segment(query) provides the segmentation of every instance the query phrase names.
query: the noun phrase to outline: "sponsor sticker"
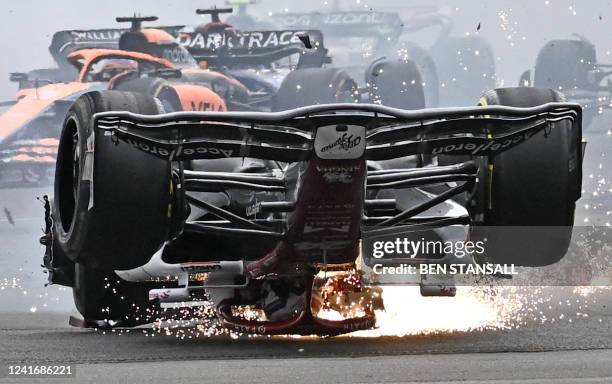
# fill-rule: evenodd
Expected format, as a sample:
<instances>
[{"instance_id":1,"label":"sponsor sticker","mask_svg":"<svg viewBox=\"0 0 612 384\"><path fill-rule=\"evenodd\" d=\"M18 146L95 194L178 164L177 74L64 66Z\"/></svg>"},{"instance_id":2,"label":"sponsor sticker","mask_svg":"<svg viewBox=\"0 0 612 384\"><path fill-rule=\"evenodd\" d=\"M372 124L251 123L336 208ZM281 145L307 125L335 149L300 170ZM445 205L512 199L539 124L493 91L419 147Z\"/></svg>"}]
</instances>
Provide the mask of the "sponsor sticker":
<instances>
[{"instance_id":1,"label":"sponsor sticker","mask_svg":"<svg viewBox=\"0 0 612 384\"><path fill-rule=\"evenodd\" d=\"M352 25L356 24L360 25L369 24L379 24L383 23L385 14L377 12L341 12L337 13L332 13L325 15L323 19L323 23L329 25Z\"/></svg>"},{"instance_id":2,"label":"sponsor sticker","mask_svg":"<svg viewBox=\"0 0 612 384\"><path fill-rule=\"evenodd\" d=\"M361 26L366 25L389 25L393 19L398 17L394 14L368 11L366 12L359 11L355 12L334 12L326 14L280 14L272 17L276 22L282 26L287 27L297 27L306 28L314 26L315 27L323 25L332 26L342 26L346 25L351 26L357 25Z\"/></svg>"},{"instance_id":3,"label":"sponsor sticker","mask_svg":"<svg viewBox=\"0 0 612 384\"><path fill-rule=\"evenodd\" d=\"M318 157L322 159L356 159L361 157L365 151L365 127L354 125L331 125L327 126L318 127L315 139L315 151Z\"/></svg>"},{"instance_id":4,"label":"sponsor sticker","mask_svg":"<svg viewBox=\"0 0 612 384\"><path fill-rule=\"evenodd\" d=\"M191 64L194 60L193 58L185 48L178 46L174 46L176 47L166 48L162 50L162 55L164 59L168 60L173 63L178 64Z\"/></svg>"},{"instance_id":5,"label":"sponsor sticker","mask_svg":"<svg viewBox=\"0 0 612 384\"><path fill-rule=\"evenodd\" d=\"M211 272L221 270L222 268L221 264L217 262L204 262L200 263L187 263L181 264L181 270L188 272Z\"/></svg>"},{"instance_id":6,"label":"sponsor sticker","mask_svg":"<svg viewBox=\"0 0 612 384\"><path fill-rule=\"evenodd\" d=\"M257 202L252 205L246 207L245 213L247 217L253 217L257 215L257 214L261 212L261 203L259 202Z\"/></svg>"},{"instance_id":7,"label":"sponsor sticker","mask_svg":"<svg viewBox=\"0 0 612 384\"><path fill-rule=\"evenodd\" d=\"M325 182L330 184L339 183L348 184L354 182L353 173L361 170L361 165L345 166L341 165L335 166L331 166L317 165L316 168L318 172L320 172Z\"/></svg>"},{"instance_id":8,"label":"sponsor sticker","mask_svg":"<svg viewBox=\"0 0 612 384\"><path fill-rule=\"evenodd\" d=\"M171 160L175 158L185 157L202 158L217 158L232 157L233 153L233 150L220 148L209 145L193 145L188 147L186 146L180 145L175 149L165 148L157 145L136 140L132 138L128 138L126 141L135 148L148 153L155 155L159 157L166 158Z\"/></svg>"},{"instance_id":9,"label":"sponsor sticker","mask_svg":"<svg viewBox=\"0 0 612 384\"><path fill-rule=\"evenodd\" d=\"M451 144L435 147L431 151L432 155L459 153L470 153L474 155L479 155L494 154L506 150L527 140L535 134L535 132L527 132L523 133L520 133L507 138L499 139L491 139L485 143L479 142L470 143L470 142Z\"/></svg>"},{"instance_id":10,"label":"sponsor sticker","mask_svg":"<svg viewBox=\"0 0 612 384\"><path fill-rule=\"evenodd\" d=\"M307 31L297 31L291 30L289 31L266 31L230 32L202 34L204 33L182 34L179 38L179 43L183 46L190 48L213 50L223 47L230 49L252 49L273 48L287 46L300 43L299 37Z\"/></svg>"},{"instance_id":11,"label":"sponsor sticker","mask_svg":"<svg viewBox=\"0 0 612 384\"><path fill-rule=\"evenodd\" d=\"M324 172L322 176L326 182L331 184L335 183L339 183L348 184L353 182L353 178L351 174L347 172Z\"/></svg>"},{"instance_id":12,"label":"sponsor sticker","mask_svg":"<svg viewBox=\"0 0 612 384\"><path fill-rule=\"evenodd\" d=\"M122 30L83 30L79 31L69 31L75 40L79 41L83 41L87 40L92 41L118 41L124 31Z\"/></svg>"}]
</instances>

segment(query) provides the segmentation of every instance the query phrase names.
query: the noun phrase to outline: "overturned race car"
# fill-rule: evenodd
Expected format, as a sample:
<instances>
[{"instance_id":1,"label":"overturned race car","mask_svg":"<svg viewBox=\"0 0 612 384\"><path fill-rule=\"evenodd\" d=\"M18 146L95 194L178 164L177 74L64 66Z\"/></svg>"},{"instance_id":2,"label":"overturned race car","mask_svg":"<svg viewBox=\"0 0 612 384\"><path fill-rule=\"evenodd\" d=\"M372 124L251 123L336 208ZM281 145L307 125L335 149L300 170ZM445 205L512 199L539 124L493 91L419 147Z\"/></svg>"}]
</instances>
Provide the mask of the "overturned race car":
<instances>
[{"instance_id":1,"label":"overturned race car","mask_svg":"<svg viewBox=\"0 0 612 384\"><path fill-rule=\"evenodd\" d=\"M489 233L485 258L465 257L462 264L505 263L534 267L552 264L564 257L571 237L575 203L582 191L581 106L565 102L556 91L527 88L506 88L487 92L477 107L408 111L370 104L325 104L278 112L179 112L163 114L158 101L141 94L113 91L86 93L70 108L63 127L56 170L52 229L43 239L51 282L73 287L76 307L83 316L80 326L130 326L153 321L142 313L164 303L211 302L221 325L234 332L266 334L337 334L375 327L375 311L383 306L376 283L363 277L372 260L360 243L389 233L464 242L484 228L511 226L511 237ZM384 260L385 265L458 262L453 253ZM438 295L453 295L452 286L438 287ZM422 283L423 295L437 294Z\"/></svg>"}]
</instances>

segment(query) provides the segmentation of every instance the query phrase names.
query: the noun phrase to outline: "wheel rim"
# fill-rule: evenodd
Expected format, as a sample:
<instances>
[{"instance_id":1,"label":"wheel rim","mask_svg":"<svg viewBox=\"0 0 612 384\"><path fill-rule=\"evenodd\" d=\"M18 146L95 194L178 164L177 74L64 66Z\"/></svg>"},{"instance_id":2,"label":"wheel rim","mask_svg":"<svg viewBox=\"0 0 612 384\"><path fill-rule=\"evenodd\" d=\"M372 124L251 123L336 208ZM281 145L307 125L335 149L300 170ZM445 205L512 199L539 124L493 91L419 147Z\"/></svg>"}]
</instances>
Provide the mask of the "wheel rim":
<instances>
[{"instance_id":1,"label":"wheel rim","mask_svg":"<svg viewBox=\"0 0 612 384\"><path fill-rule=\"evenodd\" d=\"M71 230L74 219L79 192L79 179L81 164L80 138L78 134L78 123L72 116L66 120L63 137L61 139L58 152L56 179L56 191L55 193L58 204L58 208L57 213L61 229L66 233Z\"/></svg>"}]
</instances>

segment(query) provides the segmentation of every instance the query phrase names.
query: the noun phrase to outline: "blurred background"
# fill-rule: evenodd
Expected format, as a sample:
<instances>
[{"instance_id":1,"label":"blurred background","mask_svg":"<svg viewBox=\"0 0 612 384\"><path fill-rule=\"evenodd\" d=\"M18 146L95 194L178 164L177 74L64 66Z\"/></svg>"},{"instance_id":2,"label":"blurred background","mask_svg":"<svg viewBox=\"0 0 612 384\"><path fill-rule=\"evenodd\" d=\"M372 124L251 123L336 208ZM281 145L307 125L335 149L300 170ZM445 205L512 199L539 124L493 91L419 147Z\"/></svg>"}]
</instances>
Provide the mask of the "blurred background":
<instances>
[{"instance_id":1,"label":"blurred background","mask_svg":"<svg viewBox=\"0 0 612 384\"><path fill-rule=\"evenodd\" d=\"M493 47L496 57L497 78L498 86L517 85L521 72L534 66L536 55L548 40L559 38L567 38L574 34L580 34L593 42L597 46L599 62L612 62L612 41L610 37L610 27L612 20L612 7L607 0L572 1L566 0L496 0L492 1L408 0L348 0L340 3L346 8L394 11L407 14L416 6L435 6L444 9L452 18L454 23L453 36L479 35L485 37ZM53 32L64 29L87 29L115 27L114 17L136 13L159 16L159 25L188 24L198 24L208 19L195 14L195 8L224 7L223 0L163 0L159 1L141 0L107 0L102 2L75 0L38 1L34 0L5 0L0 14L0 48L3 56L0 62L0 101L12 98L17 86L8 81L8 73L52 66L53 62L48 50ZM259 0L257 4L249 6L249 12L263 19L271 13L295 12L331 9L336 3L331 0L299 1L293 0L285 1Z\"/></svg>"}]
</instances>

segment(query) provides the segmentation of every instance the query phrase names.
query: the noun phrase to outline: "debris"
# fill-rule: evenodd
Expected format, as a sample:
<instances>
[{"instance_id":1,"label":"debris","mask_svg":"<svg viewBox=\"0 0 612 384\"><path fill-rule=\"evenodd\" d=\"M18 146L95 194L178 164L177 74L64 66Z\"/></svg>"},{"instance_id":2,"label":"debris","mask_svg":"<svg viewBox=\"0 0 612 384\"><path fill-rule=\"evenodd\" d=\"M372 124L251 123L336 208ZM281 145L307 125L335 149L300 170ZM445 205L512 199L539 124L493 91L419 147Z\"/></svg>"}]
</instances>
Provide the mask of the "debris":
<instances>
[{"instance_id":1,"label":"debris","mask_svg":"<svg viewBox=\"0 0 612 384\"><path fill-rule=\"evenodd\" d=\"M300 41L304 44L305 48L310 49L314 48L313 47L308 34L306 33L301 33L297 35Z\"/></svg>"},{"instance_id":2,"label":"debris","mask_svg":"<svg viewBox=\"0 0 612 384\"><path fill-rule=\"evenodd\" d=\"M13 219L12 214L5 206L4 208L4 212L8 222L12 225L13 225L14 227L15 223Z\"/></svg>"},{"instance_id":3,"label":"debris","mask_svg":"<svg viewBox=\"0 0 612 384\"><path fill-rule=\"evenodd\" d=\"M45 228L44 233L46 234L50 232L52 225L52 221L50 213L50 203L47 195L44 195L42 199L38 197L36 197L36 199L43 203L45 211Z\"/></svg>"}]
</instances>

